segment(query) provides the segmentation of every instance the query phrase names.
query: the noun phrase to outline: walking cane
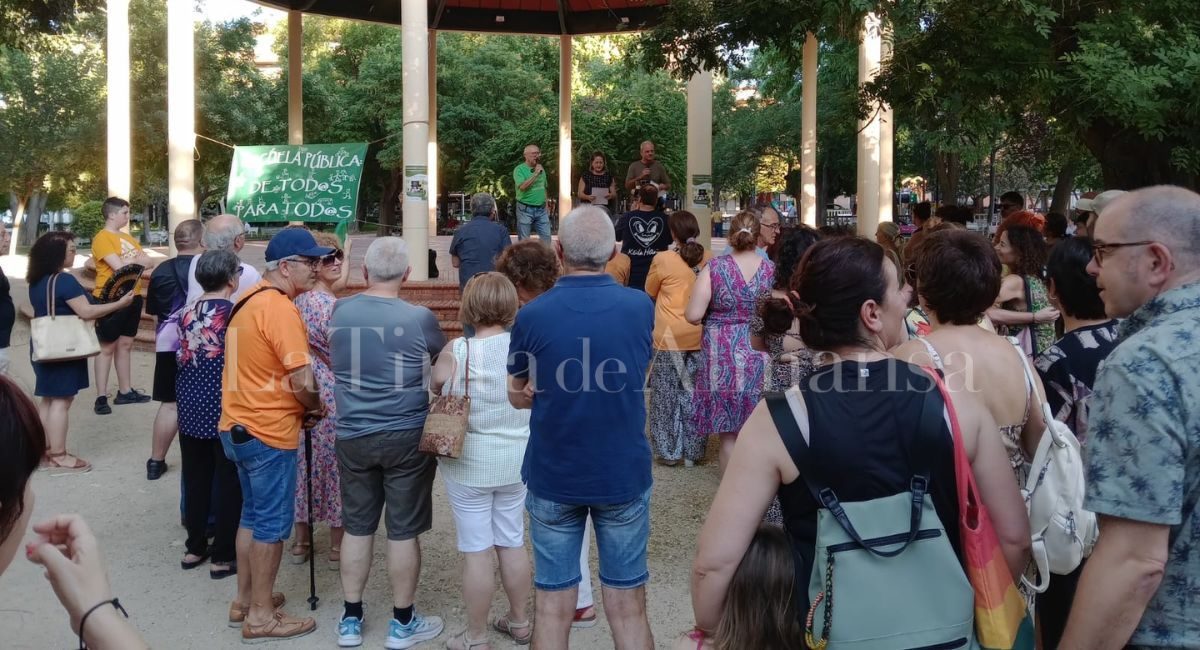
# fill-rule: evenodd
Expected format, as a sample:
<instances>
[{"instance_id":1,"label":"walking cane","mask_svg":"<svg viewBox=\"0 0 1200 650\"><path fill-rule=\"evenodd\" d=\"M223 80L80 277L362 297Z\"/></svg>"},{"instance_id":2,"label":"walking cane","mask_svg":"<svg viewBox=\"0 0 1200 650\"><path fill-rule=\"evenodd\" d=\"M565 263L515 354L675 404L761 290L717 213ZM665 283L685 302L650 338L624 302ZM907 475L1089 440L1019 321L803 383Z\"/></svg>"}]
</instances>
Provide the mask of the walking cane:
<instances>
[{"instance_id":1,"label":"walking cane","mask_svg":"<svg viewBox=\"0 0 1200 650\"><path fill-rule=\"evenodd\" d=\"M313 510L312 480L313 464L312 439L312 428L305 428L305 448L307 483L306 482L307 502L308 542L308 559L310 578L310 596L308 600L311 610L316 610L319 599L316 593L315 572L315 556Z\"/></svg>"}]
</instances>

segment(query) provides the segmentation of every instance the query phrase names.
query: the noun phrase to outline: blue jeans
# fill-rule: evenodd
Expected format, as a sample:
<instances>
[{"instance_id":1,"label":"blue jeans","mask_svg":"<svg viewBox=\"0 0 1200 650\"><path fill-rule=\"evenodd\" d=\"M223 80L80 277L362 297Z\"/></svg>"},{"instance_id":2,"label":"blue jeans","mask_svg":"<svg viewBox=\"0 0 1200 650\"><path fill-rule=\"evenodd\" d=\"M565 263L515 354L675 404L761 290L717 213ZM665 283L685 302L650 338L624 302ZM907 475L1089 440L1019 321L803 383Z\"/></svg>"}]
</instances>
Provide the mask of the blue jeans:
<instances>
[{"instance_id":1,"label":"blue jeans","mask_svg":"<svg viewBox=\"0 0 1200 650\"><path fill-rule=\"evenodd\" d=\"M522 241L531 238L531 228L535 229L542 243L548 246L552 245L550 224L548 214L545 206L531 206L517 202L516 207L518 240Z\"/></svg>"},{"instance_id":2,"label":"blue jeans","mask_svg":"<svg viewBox=\"0 0 1200 650\"><path fill-rule=\"evenodd\" d=\"M284 541L289 537L294 519L294 507L297 467L297 450L284 450L270 447L256 438L241 444L232 443L230 432L223 431L219 434L226 457L235 464L243 495L243 505L239 527L252 531L254 541L271 544Z\"/></svg>"},{"instance_id":3,"label":"blue jeans","mask_svg":"<svg viewBox=\"0 0 1200 650\"><path fill-rule=\"evenodd\" d=\"M530 535L534 551L535 572L534 583L536 590L557 591L573 588L581 581L579 558L583 541L586 521L590 513L594 526L599 559L599 579L604 586L617 589L632 589L643 586L648 580L647 555L650 526L650 489L631 501L619 504L593 505L564 504L537 497L531 491L526 498L526 507L530 517Z\"/></svg>"}]
</instances>

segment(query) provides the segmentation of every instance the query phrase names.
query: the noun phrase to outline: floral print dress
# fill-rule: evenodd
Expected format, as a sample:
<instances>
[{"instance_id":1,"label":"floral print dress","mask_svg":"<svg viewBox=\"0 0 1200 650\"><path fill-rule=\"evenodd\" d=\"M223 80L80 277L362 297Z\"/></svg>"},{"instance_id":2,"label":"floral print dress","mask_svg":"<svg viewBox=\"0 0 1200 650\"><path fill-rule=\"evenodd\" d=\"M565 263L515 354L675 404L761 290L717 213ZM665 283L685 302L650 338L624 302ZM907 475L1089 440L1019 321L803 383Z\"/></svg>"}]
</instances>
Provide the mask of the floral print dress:
<instances>
[{"instance_id":1,"label":"floral print dress","mask_svg":"<svg viewBox=\"0 0 1200 650\"><path fill-rule=\"evenodd\" d=\"M313 461L312 481L313 501L312 515L315 523L325 523L334 528L342 527L342 505L340 491L340 480L334 448L335 441L336 409L334 397L334 376L330 366L329 323L336 298L332 295L315 289L299 295L294 301L306 325L315 379L327 415L311 429ZM295 496L295 518L297 523L308 523L307 510L307 459L301 447L297 464L297 488Z\"/></svg>"}]
</instances>

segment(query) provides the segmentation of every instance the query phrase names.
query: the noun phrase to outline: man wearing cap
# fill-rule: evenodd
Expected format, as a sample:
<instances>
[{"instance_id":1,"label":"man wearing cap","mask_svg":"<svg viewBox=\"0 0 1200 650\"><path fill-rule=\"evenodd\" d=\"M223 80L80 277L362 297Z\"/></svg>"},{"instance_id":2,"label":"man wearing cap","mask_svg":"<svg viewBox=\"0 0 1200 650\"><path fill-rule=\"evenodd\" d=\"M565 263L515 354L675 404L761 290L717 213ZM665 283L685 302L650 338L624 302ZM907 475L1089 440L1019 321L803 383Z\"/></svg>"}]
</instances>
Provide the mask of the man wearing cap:
<instances>
[{"instance_id":1,"label":"man wearing cap","mask_svg":"<svg viewBox=\"0 0 1200 650\"><path fill-rule=\"evenodd\" d=\"M243 642L300 637L316 629L313 618L297 619L276 610L283 597L272 592L282 553L282 542L289 537L294 516L297 456L301 430L306 421L322 418L322 406L312 370L305 325L292 299L315 286L318 260L334 249L318 246L310 231L302 228L288 228L275 235L267 245L265 274L234 307L226 334L226 360L222 380L222 413L218 429L225 453L236 464L243 493L243 509L237 537L238 595L230 610L230 623L241 623Z\"/></svg>"},{"instance_id":2,"label":"man wearing cap","mask_svg":"<svg viewBox=\"0 0 1200 650\"><path fill-rule=\"evenodd\" d=\"M1096 222L1100 215L1109 204L1126 192L1122 190L1107 190L1097 195L1085 204L1088 214L1085 226L1086 231L1090 235L1095 233ZM1081 199L1080 204L1085 202Z\"/></svg>"}]
</instances>

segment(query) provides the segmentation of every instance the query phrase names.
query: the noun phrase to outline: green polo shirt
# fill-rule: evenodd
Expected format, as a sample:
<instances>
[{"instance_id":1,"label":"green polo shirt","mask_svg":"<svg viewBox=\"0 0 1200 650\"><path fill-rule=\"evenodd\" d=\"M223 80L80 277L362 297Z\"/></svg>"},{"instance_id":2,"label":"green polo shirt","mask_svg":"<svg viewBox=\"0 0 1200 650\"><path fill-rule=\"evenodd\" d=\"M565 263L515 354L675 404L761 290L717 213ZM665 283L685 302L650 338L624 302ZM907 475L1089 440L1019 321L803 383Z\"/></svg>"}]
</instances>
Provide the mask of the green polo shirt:
<instances>
[{"instance_id":1,"label":"green polo shirt","mask_svg":"<svg viewBox=\"0 0 1200 650\"><path fill-rule=\"evenodd\" d=\"M546 202L546 175L543 171L533 183L525 190L521 190L521 185L534 175L534 169L523 162L514 168L513 174L516 190L516 200L521 203L534 206L543 206Z\"/></svg>"}]
</instances>

